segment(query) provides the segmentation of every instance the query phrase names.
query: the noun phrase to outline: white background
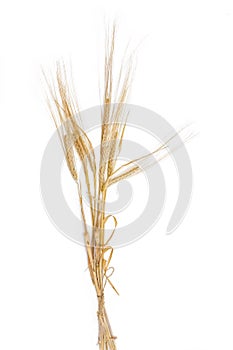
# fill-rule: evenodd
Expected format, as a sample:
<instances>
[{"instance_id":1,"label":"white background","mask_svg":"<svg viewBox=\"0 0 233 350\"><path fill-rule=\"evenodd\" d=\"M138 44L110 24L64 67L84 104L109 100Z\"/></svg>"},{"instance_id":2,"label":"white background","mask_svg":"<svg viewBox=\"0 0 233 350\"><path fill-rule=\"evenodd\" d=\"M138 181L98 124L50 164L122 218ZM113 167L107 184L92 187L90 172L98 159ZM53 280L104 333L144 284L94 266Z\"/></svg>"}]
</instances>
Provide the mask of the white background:
<instances>
[{"instance_id":1,"label":"white background","mask_svg":"<svg viewBox=\"0 0 233 350\"><path fill-rule=\"evenodd\" d=\"M113 263L116 269L113 280L121 294L118 298L109 288L107 303L119 349L204 350L233 350L233 292L232 273L233 267L232 192L233 46L233 5L231 0L161 1L110 1L54 1L4 1L0 1L0 54L1 176L0 189L1 211L0 266L0 348L4 350L95 349L97 338L95 294L88 277L84 248L73 243L57 232L44 211L39 188L40 161L45 147L54 129L45 104L40 67L50 68L56 59L62 56L72 60L81 109L99 104L98 85L103 54L104 19L119 18L119 43L125 45L131 37L134 45L141 43L138 52L137 67L130 102L152 109L178 127L192 121L197 123L201 134L187 146L192 160L194 179L193 197L189 211L182 225L170 237L164 234L174 204L173 189L178 185L174 174L168 185L167 202L162 218L154 229L141 240L115 252Z\"/></svg>"}]
</instances>

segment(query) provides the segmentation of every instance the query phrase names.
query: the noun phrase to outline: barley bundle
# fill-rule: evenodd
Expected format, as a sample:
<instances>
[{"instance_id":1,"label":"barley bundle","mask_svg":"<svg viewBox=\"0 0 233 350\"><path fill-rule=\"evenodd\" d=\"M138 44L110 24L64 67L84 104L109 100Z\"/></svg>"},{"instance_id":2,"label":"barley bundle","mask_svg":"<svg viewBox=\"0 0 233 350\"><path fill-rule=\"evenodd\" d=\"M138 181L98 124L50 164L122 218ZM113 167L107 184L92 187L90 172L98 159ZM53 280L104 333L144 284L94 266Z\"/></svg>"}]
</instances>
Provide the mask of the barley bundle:
<instances>
[{"instance_id":1,"label":"barley bundle","mask_svg":"<svg viewBox=\"0 0 233 350\"><path fill-rule=\"evenodd\" d=\"M75 94L71 90L68 80L64 63L60 62L56 63L56 72L51 82L45 77L48 88L48 105L59 134L68 168L76 184L83 224L83 232L90 276L96 292L98 303L98 319L99 329L98 342L100 350L116 350L116 338L111 328L105 305L105 287L108 283L117 294L118 292L111 279L114 269L110 266L114 248L110 246L111 236L107 239L105 235L105 227L108 220L113 219L114 225L113 236L118 223L115 216L107 214L105 208L107 192L110 186L138 173L143 169L139 164L148 160L152 153L158 161L166 155L166 143L151 153L117 167L117 160L120 154L127 120L127 116L124 112L124 104L127 100L132 80L132 67L131 60L126 69L122 64L117 77L113 76L113 62L115 51L115 39L116 29L114 25L106 40L106 47L104 73L104 88L101 121L100 154L98 163L97 163L93 146L88 136L83 129ZM83 184L78 174L77 163L77 156L82 165L85 177L85 185L87 189L92 228L88 230L87 215L83 202ZM113 92L113 81L117 81L117 90Z\"/></svg>"}]
</instances>

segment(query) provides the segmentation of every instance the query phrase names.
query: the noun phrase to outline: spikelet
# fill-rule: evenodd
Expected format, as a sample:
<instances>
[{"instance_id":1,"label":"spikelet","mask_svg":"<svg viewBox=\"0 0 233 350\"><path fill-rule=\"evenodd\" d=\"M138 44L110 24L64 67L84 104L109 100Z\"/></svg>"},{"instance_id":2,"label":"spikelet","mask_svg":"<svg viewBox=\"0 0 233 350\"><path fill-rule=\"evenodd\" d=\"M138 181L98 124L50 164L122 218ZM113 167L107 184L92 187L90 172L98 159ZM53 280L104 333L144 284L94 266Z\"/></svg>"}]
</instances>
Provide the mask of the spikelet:
<instances>
[{"instance_id":1,"label":"spikelet","mask_svg":"<svg viewBox=\"0 0 233 350\"><path fill-rule=\"evenodd\" d=\"M139 166L135 166L117 176L115 176L109 179L108 181L108 185L109 187L114 184L121 181L126 179L142 171L140 167Z\"/></svg>"},{"instance_id":2,"label":"spikelet","mask_svg":"<svg viewBox=\"0 0 233 350\"><path fill-rule=\"evenodd\" d=\"M75 158L74 157L73 146L68 135L64 135L64 144L66 152L65 154L68 167L72 176L76 183L78 180L78 176L76 168Z\"/></svg>"}]
</instances>

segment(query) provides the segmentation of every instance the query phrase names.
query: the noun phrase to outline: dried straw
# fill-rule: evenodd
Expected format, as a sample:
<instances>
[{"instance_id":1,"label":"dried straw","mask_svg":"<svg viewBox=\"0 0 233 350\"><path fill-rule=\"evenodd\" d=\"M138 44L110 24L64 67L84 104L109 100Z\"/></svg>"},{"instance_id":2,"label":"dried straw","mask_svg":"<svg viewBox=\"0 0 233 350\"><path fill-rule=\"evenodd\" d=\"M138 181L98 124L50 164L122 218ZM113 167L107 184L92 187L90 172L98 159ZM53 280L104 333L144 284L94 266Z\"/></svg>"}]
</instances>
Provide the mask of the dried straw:
<instances>
[{"instance_id":1,"label":"dried straw","mask_svg":"<svg viewBox=\"0 0 233 350\"><path fill-rule=\"evenodd\" d=\"M165 157L167 144L163 145L151 153L127 163L116 169L116 163L120 153L127 121L124 111L124 104L127 100L132 80L132 56L126 70L123 63L116 80L117 89L113 95L113 63L115 51L115 44L116 26L113 25L112 30L108 33L106 43L104 90L100 146L100 162L97 164L92 143L83 129L79 112L79 108L74 94L71 90L68 81L64 62L57 62L55 75L51 81L45 76L48 89L48 105L53 119L57 128L69 170L77 185L78 195L83 223L84 237L90 275L95 288L98 302L98 314L99 331L98 342L100 350L116 350L116 338L113 334L106 310L104 293L106 284L110 285L118 295L118 292L111 280L114 270L111 264L113 249L109 244L117 226L117 220L114 216L106 215L105 208L106 198L108 189L111 185L138 173L142 170L140 162L147 160L152 154L156 156L157 161ZM77 171L77 157L81 162L84 172L88 195L89 205L92 222L92 232L88 231L83 201L82 186ZM105 233L105 225L111 217L114 222L114 229L111 236L106 240Z\"/></svg>"}]
</instances>

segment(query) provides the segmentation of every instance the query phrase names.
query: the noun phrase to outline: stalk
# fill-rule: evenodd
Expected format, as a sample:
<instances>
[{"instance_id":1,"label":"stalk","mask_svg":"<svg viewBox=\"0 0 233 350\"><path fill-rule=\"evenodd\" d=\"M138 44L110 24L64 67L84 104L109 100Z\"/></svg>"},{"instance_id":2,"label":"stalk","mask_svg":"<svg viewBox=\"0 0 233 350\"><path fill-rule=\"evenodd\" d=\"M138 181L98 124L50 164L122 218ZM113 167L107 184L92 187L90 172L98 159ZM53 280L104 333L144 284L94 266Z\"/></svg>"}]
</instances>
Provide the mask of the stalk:
<instances>
[{"instance_id":1,"label":"stalk","mask_svg":"<svg viewBox=\"0 0 233 350\"><path fill-rule=\"evenodd\" d=\"M105 301L104 294L100 295L102 296L98 296L98 309L97 316L98 314L99 331L98 342L99 346L99 350L116 350L116 346L115 341L116 337L114 337L112 331L111 327L106 310L105 305Z\"/></svg>"},{"instance_id":2,"label":"stalk","mask_svg":"<svg viewBox=\"0 0 233 350\"><path fill-rule=\"evenodd\" d=\"M99 350L117 350L115 342L116 337L113 334L112 330L107 313L105 305L105 294L104 294L106 274L106 262L104 257L105 249L105 212L105 207L107 191L105 187L99 190L99 204L97 214L99 218L99 223L97 220L97 224L99 224L98 235L97 247L95 248L97 253L97 257L95 267L97 277L96 279L99 283L98 288L96 288L98 305L98 309L97 313L98 323L99 332L98 337ZM102 183L100 186L102 187Z\"/></svg>"}]
</instances>

